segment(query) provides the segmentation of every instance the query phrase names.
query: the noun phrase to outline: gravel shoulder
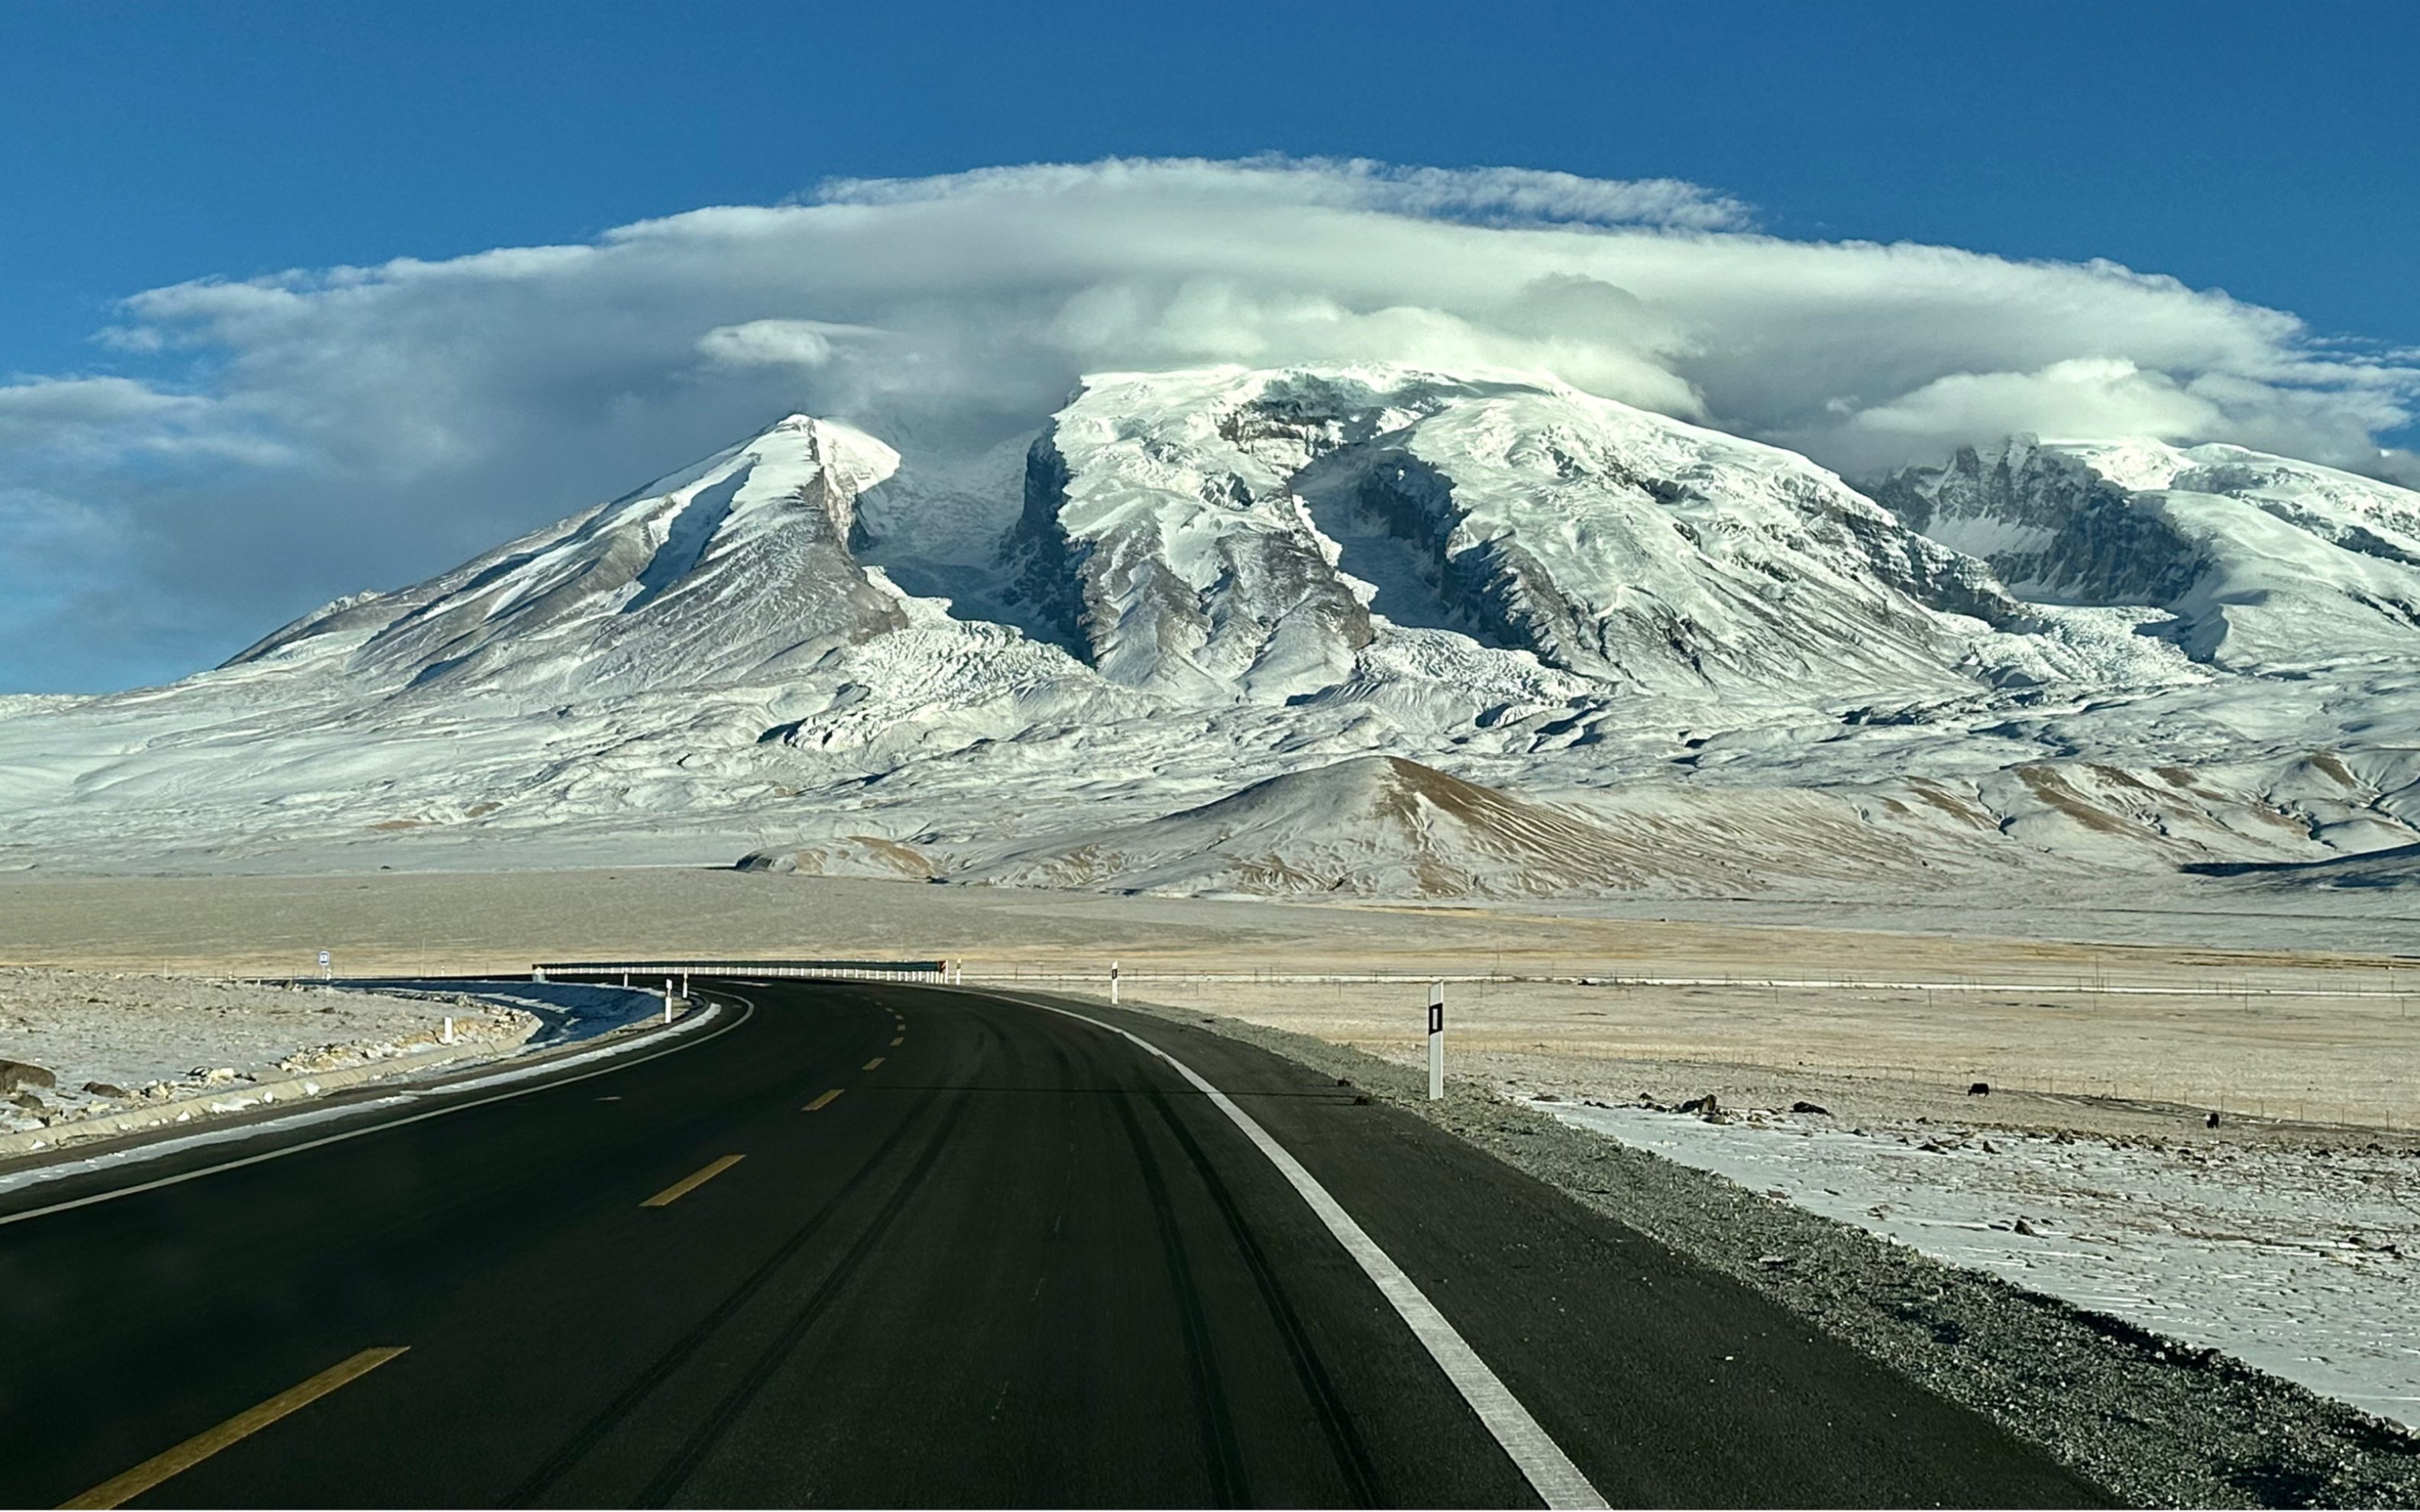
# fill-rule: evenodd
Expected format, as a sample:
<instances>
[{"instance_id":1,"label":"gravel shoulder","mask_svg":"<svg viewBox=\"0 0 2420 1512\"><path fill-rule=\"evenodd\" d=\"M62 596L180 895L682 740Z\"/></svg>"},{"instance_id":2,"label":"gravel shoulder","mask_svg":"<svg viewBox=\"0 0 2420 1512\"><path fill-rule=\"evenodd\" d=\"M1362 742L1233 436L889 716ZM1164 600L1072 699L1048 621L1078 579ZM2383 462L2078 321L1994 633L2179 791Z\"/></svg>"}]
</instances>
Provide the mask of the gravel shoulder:
<instances>
[{"instance_id":1,"label":"gravel shoulder","mask_svg":"<svg viewBox=\"0 0 2420 1512\"><path fill-rule=\"evenodd\" d=\"M2376 1139L2304 1149L2175 1138L2114 1140L1980 1128L1957 1119L1845 1123L1815 1103L1678 1107L1498 1089L1553 1117L1899 1242L1954 1266L1998 1273L2016 1284L2204 1348L2208 1347L2420 1432L2420 1149L2395 1149Z\"/></svg>"},{"instance_id":2,"label":"gravel shoulder","mask_svg":"<svg viewBox=\"0 0 2420 1512\"><path fill-rule=\"evenodd\" d=\"M1908 1247L1543 1114L1465 1079L1450 1080L1445 1100L1428 1102L1424 1073L1343 1045L1235 1019L1128 999L1125 1007L1210 1027L1295 1059L1427 1119L1598 1211L1746 1283L1946 1397L1983 1412L2133 1504L2165 1506L2420 1505L2420 1440L2393 1424L2213 1351L2016 1286L1993 1274L1942 1263Z\"/></svg>"}]
</instances>

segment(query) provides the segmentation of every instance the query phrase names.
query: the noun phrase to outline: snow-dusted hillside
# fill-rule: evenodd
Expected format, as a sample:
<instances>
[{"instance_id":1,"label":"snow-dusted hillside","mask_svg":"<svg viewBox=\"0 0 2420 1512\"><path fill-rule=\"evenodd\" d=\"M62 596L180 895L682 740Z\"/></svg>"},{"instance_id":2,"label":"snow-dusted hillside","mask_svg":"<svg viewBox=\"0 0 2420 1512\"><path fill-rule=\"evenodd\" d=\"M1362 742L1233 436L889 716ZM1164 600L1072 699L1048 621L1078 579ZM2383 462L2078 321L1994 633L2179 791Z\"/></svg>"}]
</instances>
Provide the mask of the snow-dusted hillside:
<instances>
[{"instance_id":1,"label":"snow-dusted hillside","mask_svg":"<svg viewBox=\"0 0 2420 1512\"><path fill-rule=\"evenodd\" d=\"M1642 880L1635 859L1597 826L1572 811L1527 801L1397 757L1360 757L1322 768L1272 778L1227 797L1163 818L1024 847L970 872L970 879L1015 885L1117 887L1139 890L1419 897L1578 892L1634 887Z\"/></svg>"},{"instance_id":2,"label":"snow-dusted hillside","mask_svg":"<svg viewBox=\"0 0 2420 1512\"><path fill-rule=\"evenodd\" d=\"M2179 867L2321 862L2420 841L2420 495L2238 448L2012 443L1859 490L1800 456L1515 375L1365 367L1097 376L1036 433L958 452L805 416L412 588L340 600L184 683L97 699L0 699L0 868L139 870L715 861L950 880L1179 890L1510 896L2023 887L2029 875L2172 876Z\"/></svg>"},{"instance_id":3,"label":"snow-dusted hillside","mask_svg":"<svg viewBox=\"0 0 2420 1512\"><path fill-rule=\"evenodd\" d=\"M1544 802L1462 779L1404 758L1364 756L1265 779L1227 797L1140 823L1051 836L970 859L957 878L985 884L1194 894L1237 893L1307 897L1487 898L1586 897L1658 889L1724 896L1759 889L1773 876L1851 879L1940 871L1978 880L1993 869L1989 848L1938 834L1911 810L1869 814L1838 797L1789 789L1700 792L1670 787Z\"/></svg>"}]
</instances>

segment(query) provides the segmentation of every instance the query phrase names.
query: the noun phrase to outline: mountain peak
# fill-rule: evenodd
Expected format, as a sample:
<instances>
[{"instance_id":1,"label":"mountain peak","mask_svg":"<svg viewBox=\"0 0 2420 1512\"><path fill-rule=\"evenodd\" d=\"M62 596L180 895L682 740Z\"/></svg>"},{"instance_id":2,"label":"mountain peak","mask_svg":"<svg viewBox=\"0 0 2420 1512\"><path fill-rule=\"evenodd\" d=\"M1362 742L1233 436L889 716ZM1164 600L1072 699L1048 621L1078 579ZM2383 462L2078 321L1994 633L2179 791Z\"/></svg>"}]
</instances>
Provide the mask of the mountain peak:
<instances>
[{"instance_id":1,"label":"mountain peak","mask_svg":"<svg viewBox=\"0 0 2420 1512\"><path fill-rule=\"evenodd\" d=\"M905 624L896 593L870 579L850 554L857 496L894 473L901 460L891 447L852 425L796 412L743 441L636 493L528 535L441 577L394 594L339 601L245 651L235 662L257 661L316 642L349 653L350 668L416 688L438 683L472 685L525 698L762 674L776 662ZM325 640L337 631L365 631L366 639Z\"/></svg>"},{"instance_id":2,"label":"mountain peak","mask_svg":"<svg viewBox=\"0 0 2420 1512\"><path fill-rule=\"evenodd\" d=\"M775 459L788 460L813 470L830 470L834 482L853 496L893 474L901 464L899 455L892 447L851 424L798 411L782 418L734 450L738 455L756 458L759 466Z\"/></svg>"}]
</instances>

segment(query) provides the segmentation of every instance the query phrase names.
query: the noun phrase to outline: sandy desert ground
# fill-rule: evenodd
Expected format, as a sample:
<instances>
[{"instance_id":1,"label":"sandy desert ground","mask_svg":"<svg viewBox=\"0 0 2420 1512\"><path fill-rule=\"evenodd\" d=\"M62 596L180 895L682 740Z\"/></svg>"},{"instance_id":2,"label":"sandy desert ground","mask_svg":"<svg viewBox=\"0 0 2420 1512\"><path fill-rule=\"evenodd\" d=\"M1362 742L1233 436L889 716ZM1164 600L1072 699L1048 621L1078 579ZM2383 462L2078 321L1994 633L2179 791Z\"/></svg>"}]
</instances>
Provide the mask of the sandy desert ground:
<instances>
[{"instance_id":1,"label":"sandy desert ground","mask_svg":"<svg viewBox=\"0 0 2420 1512\"><path fill-rule=\"evenodd\" d=\"M2282 1125L2349 1124L2404 1135L2420 1124L2420 932L2396 918L2336 918L2324 937L2367 942L2369 949L2273 948L2323 933L2282 914L2226 916L2205 909L2025 908L1928 918L1910 908L1648 903L1664 914L1223 902L950 887L663 868L513 873L373 873L353 876L70 879L0 883L0 963L167 973L310 973L326 948L342 974L520 973L536 960L693 955L946 957L965 962L970 980L1008 978L1098 991L1117 960L1127 996L1204 1008L1405 1058L1419 1055L1425 976L1519 978L1449 984L1456 1072L1567 1095L1668 1101L1713 1092L1728 1103L1818 1101L1852 1118L1936 1116L2118 1134L2201 1129L2206 1109L2225 1110L2217 1138L2279 1136ZM1987 1110L1964 1091L1978 1079L1993 1086ZM1325 975L1413 979L1358 982L1297 980ZM2211 942L2235 938L2273 947L2229 950Z\"/></svg>"}]
</instances>

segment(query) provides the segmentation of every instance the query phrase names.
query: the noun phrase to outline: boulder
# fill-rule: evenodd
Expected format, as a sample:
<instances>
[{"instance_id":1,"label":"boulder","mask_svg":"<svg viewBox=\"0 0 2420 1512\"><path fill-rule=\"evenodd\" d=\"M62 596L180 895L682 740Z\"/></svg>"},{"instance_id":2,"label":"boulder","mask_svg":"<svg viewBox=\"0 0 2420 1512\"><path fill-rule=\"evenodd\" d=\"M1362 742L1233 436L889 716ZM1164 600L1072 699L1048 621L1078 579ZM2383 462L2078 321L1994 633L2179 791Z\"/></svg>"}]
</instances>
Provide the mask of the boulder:
<instances>
[{"instance_id":1,"label":"boulder","mask_svg":"<svg viewBox=\"0 0 2420 1512\"><path fill-rule=\"evenodd\" d=\"M50 1070L29 1063L0 1059L0 1092L11 1092L25 1088L53 1088L55 1085L55 1076Z\"/></svg>"}]
</instances>

